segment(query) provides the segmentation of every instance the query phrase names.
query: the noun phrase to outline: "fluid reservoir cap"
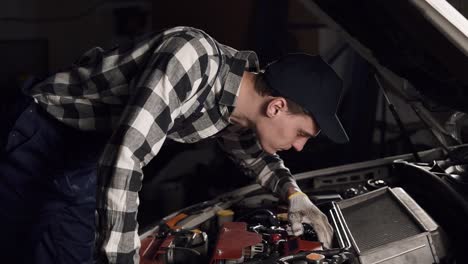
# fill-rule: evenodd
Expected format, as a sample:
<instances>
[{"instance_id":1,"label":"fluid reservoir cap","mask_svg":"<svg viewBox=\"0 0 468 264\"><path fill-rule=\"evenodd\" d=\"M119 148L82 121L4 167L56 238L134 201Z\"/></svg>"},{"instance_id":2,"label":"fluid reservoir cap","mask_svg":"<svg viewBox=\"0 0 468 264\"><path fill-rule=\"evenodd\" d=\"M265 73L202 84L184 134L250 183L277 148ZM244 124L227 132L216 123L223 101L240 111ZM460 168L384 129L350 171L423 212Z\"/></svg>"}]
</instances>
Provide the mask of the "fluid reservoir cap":
<instances>
[{"instance_id":1,"label":"fluid reservoir cap","mask_svg":"<svg viewBox=\"0 0 468 264\"><path fill-rule=\"evenodd\" d=\"M307 255L306 258L308 262L308 263L321 264L325 258L325 256L321 254L315 253L311 253Z\"/></svg>"},{"instance_id":2,"label":"fluid reservoir cap","mask_svg":"<svg viewBox=\"0 0 468 264\"><path fill-rule=\"evenodd\" d=\"M193 229L190 231L196 234L200 234L203 232L199 229Z\"/></svg>"},{"instance_id":3,"label":"fluid reservoir cap","mask_svg":"<svg viewBox=\"0 0 468 264\"><path fill-rule=\"evenodd\" d=\"M288 221L288 214L286 213L279 213L281 214L277 214L277 219L280 221Z\"/></svg>"},{"instance_id":4,"label":"fluid reservoir cap","mask_svg":"<svg viewBox=\"0 0 468 264\"><path fill-rule=\"evenodd\" d=\"M234 213L232 210L226 209L225 210L221 210L216 213L216 215L217 213L218 227L222 227L223 223L230 222L232 222L234 217Z\"/></svg>"},{"instance_id":5,"label":"fluid reservoir cap","mask_svg":"<svg viewBox=\"0 0 468 264\"><path fill-rule=\"evenodd\" d=\"M234 215L234 212L232 210L226 209L225 210L221 210L217 212L217 215L223 217L230 216Z\"/></svg>"}]
</instances>

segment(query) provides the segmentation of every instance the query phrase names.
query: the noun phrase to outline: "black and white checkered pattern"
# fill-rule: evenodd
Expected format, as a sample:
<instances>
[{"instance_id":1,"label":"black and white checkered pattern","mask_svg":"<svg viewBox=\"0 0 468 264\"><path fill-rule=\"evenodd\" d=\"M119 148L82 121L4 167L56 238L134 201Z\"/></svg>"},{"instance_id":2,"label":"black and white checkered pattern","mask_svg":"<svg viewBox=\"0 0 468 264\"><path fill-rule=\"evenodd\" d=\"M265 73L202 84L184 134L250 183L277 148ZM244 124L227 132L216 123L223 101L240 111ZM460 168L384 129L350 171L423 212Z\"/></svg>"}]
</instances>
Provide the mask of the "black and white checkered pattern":
<instances>
[{"instance_id":1,"label":"black and white checkered pattern","mask_svg":"<svg viewBox=\"0 0 468 264\"><path fill-rule=\"evenodd\" d=\"M177 27L159 33L150 35L126 48L121 47L106 51L96 47L89 51L72 67L53 75L34 86L29 92L44 109L63 123L81 130L94 130L112 132L99 164L98 183L99 238L97 242L100 257L111 263L139 263L138 249L140 245L136 216L139 202L138 195L142 182L142 167L156 156L166 138L181 142L191 143L213 136L225 128L223 132L217 135L224 150L251 174L256 175L260 184L285 198L287 188L296 184L289 171L278 156L271 156L263 152L252 131L243 129L230 124L228 120L233 109L244 70L258 71L258 61L255 53L248 51L238 51L217 42L202 31L187 27Z\"/></svg>"}]
</instances>

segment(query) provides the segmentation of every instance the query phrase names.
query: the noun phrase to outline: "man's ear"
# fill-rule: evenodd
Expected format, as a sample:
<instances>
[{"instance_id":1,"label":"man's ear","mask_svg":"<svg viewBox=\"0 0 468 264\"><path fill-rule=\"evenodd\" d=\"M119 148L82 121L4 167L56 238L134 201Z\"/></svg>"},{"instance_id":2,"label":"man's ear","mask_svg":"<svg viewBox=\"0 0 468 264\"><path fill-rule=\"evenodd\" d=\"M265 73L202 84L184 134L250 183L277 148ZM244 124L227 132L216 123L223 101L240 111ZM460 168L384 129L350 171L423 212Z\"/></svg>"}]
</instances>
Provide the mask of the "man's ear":
<instances>
[{"instance_id":1,"label":"man's ear","mask_svg":"<svg viewBox=\"0 0 468 264\"><path fill-rule=\"evenodd\" d=\"M287 101L282 97L274 97L268 102L267 106L266 113L268 117L273 117L277 115L282 111L287 111Z\"/></svg>"}]
</instances>

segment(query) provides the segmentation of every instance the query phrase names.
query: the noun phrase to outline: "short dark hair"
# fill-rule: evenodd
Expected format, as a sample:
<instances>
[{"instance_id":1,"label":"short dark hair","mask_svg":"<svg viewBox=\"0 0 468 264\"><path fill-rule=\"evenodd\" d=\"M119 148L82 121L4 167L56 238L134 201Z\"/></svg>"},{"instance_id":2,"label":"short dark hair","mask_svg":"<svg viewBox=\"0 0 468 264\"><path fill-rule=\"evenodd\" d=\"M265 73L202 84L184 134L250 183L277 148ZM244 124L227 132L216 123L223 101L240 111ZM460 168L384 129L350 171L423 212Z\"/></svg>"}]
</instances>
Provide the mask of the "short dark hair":
<instances>
[{"instance_id":1,"label":"short dark hair","mask_svg":"<svg viewBox=\"0 0 468 264\"><path fill-rule=\"evenodd\" d=\"M264 96L273 96L282 97L286 99L288 105L288 109L290 113L295 114L305 114L310 115L304 108L290 99L286 97L279 94L271 88L268 84L265 79L265 76L263 72L260 72L256 74L255 85L255 91L261 95Z\"/></svg>"}]
</instances>

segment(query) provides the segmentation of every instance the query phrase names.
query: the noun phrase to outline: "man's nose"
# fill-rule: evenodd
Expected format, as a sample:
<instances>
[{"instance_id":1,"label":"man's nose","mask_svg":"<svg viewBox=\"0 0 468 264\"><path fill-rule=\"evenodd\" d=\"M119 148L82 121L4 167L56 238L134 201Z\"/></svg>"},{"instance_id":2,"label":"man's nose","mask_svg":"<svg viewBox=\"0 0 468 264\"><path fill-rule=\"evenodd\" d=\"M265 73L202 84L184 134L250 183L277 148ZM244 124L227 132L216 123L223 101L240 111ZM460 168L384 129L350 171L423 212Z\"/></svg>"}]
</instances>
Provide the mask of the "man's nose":
<instances>
[{"instance_id":1,"label":"man's nose","mask_svg":"<svg viewBox=\"0 0 468 264\"><path fill-rule=\"evenodd\" d=\"M302 150L304 146L307 141L307 139L300 139L296 140L293 144L293 148L297 151L299 152L302 151Z\"/></svg>"}]
</instances>

